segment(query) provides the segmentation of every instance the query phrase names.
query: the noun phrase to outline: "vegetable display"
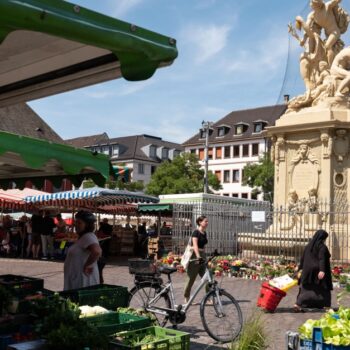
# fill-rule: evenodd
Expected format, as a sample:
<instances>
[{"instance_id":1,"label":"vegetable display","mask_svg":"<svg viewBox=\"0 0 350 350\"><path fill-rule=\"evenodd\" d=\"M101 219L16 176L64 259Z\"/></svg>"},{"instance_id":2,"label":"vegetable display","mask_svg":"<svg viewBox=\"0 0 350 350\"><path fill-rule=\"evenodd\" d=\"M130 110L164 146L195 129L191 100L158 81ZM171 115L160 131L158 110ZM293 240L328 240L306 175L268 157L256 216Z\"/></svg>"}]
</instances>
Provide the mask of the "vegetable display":
<instances>
[{"instance_id":1,"label":"vegetable display","mask_svg":"<svg viewBox=\"0 0 350 350\"><path fill-rule=\"evenodd\" d=\"M336 313L332 309L324 315L321 319L317 320L313 320L309 319L299 328L300 337L303 339L312 340L313 327L317 327L322 329L323 336L325 344L331 344L337 346L350 346L350 309L346 308L340 307Z\"/></svg>"},{"instance_id":2,"label":"vegetable display","mask_svg":"<svg viewBox=\"0 0 350 350\"><path fill-rule=\"evenodd\" d=\"M143 309L136 309L129 307L125 308L121 308L121 307L117 309L118 314L119 313L128 314L136 316L146 317L150 319L151 323L155 326L159 325L158 324L157 317L156 319L155 315Z\"/></svg>"}]
</instances>

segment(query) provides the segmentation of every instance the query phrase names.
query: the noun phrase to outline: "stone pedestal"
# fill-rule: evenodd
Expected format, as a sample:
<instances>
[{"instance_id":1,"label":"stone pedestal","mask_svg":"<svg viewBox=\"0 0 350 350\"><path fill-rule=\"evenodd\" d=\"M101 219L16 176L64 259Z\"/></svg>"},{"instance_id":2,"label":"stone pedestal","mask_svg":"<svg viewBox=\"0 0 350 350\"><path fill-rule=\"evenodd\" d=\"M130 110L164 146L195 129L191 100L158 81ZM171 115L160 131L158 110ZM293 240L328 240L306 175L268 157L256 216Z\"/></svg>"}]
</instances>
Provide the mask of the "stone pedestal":
<instances>
[{"instance_id":1,"label":"stone pedestal","mask_svg":"<svg viewBox=\"0 0 350 350\"><path fill-rule=\"evenodd\" d=\"M291 213L296 215L279 227L277 231L286 233L296 229L296 225L300 225L300 230L306 235L311 235L319 228L324 228L331 232L330 246L338 244L332 251L340 259L350 257L350 253L347 248L339 249L339 235L343 232L348 232L349 218L345 214L350 198L349 182L350 152L350 109L323 109L314 107L295 112L285 114L276 122L276 126L267 129L267 133L272 142L271 156L275 164L275 177L274 204L275 208L284 207Z\"/></svg>"}]
</instances>

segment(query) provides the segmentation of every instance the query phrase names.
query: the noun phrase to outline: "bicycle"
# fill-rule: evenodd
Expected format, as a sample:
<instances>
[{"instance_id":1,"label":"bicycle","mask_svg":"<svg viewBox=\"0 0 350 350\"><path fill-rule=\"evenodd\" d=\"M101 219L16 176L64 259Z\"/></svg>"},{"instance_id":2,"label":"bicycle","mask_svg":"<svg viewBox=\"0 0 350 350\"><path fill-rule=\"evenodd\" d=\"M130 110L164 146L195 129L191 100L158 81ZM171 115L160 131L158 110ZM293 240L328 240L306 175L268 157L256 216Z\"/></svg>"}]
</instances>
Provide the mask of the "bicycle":
<instances>
[{"instance_id":1,"label":"bicycle","mask_svg":"<svg viewBox=\"0 0 350 350\"><path fill-rule=\"evenodd\" d=\"M130 292L130 307L137 308L141 308L155 315L160 326L164 327L168 321L175 327L179 324L184 323L186 319L186 314L199 292L208 282L209 290L200 302L200 317L205 330L211 338L219 342L224 343L230 342L237 338L241 331L243 322L242 312L238 303L233 296L218 286L218 282L213 277L208 267L208 260L203 262L206 266L206 271L199 285L191 296L187 304L177 306L174 294L174 289L171 276L178 269L169 267L163 267L157 268L153 261L147 260L129 260L129 273L135 275L135 285ZM164 284L160 274L166 274L168 281ZM200 263L201 259L192 260Z\"/></svg>"}]
</instances>

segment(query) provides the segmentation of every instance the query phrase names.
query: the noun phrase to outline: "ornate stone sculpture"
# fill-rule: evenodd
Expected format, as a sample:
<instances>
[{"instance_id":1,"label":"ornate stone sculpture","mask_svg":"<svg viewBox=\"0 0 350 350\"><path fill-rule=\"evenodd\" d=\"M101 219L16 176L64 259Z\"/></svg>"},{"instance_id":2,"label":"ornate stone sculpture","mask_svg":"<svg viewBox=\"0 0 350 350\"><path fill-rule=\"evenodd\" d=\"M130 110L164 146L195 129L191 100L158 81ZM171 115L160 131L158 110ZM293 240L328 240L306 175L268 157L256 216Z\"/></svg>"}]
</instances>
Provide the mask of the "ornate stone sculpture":
<instances>
[{"instance_id":1,"label":"ornate stone sculpture","mask_svg":"<svg viewBox=\"0 0 350 350\"><path fill-rule=\"evenodd\" d=\"M349 149L349 138L350 137L346 136L347 132L345 129L340 129L336 130L336 136L334 137L333 150L334 154L336 157L338 162L341 163L343 162L345 157L347 156Z\"/></svg>"},{"instance_id":2,"label":"ornate stone sculpture","mask_svg":"<svg viewBox=\"0 0 350 350\"><path fill-rule=\"evenodd\" d=\"M322 131L321 134L320 139L322 143L322 152L323 158L329 158L332 153L333 145L333 138L329 135L328 131Z\"/></svg>"},{"instance_id":3,"label":"ornate stone sculpture","mask_svg":"<svg viewBox=\"0 0 350 350\"><path fill-rule=\"evenodd\" d=\"M342 0L332 0L325 3L323 0L311 0L310 5L312 9L305 22L299 15L296 19L296 29L290 23L289 27L289 31L299 42L301 46L305 48L305 52L301 55L300 62L300 72L306 87L306 93L296 97L289 102L288 107L288 112L297 111L306 107L316 106L326 102L327 106L334 105L344 105L343 101L336 101L327 99L336 97L344 98L344 89L350 86L350 53L350 49L344 49L344 43L341 39L341 34L346 33L350 20L348 14L339 5ZM304 34L302 40L299 36L296 30L303 30ZM321 37L324 30L325 40Z\"/></svg>"}]
</instances>

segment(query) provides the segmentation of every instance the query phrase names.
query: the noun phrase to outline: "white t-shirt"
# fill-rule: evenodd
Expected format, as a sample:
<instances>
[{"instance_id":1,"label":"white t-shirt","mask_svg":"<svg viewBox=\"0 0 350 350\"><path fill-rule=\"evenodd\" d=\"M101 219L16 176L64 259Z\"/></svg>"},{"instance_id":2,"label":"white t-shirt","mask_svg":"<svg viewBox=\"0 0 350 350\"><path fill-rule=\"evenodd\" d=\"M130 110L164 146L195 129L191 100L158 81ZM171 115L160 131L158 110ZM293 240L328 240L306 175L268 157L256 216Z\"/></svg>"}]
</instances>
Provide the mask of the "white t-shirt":
<instances>
[{"instance_id":1,"label":"white t-shirt","mask_svg":"<svg viewBox=\"0 0 350 350\"><path fill-rule=\"evenodd\" d=\"M97 262L93 263L93 272L88 276L84 274L83 270L86 262L91 252L87 248L93 244L99 244L97 237L94 233L86 233L75 242L68 250L64 265L64 290L75 289L94 285L99 284L99 274Z\"/></svg>"}]
</instances>

